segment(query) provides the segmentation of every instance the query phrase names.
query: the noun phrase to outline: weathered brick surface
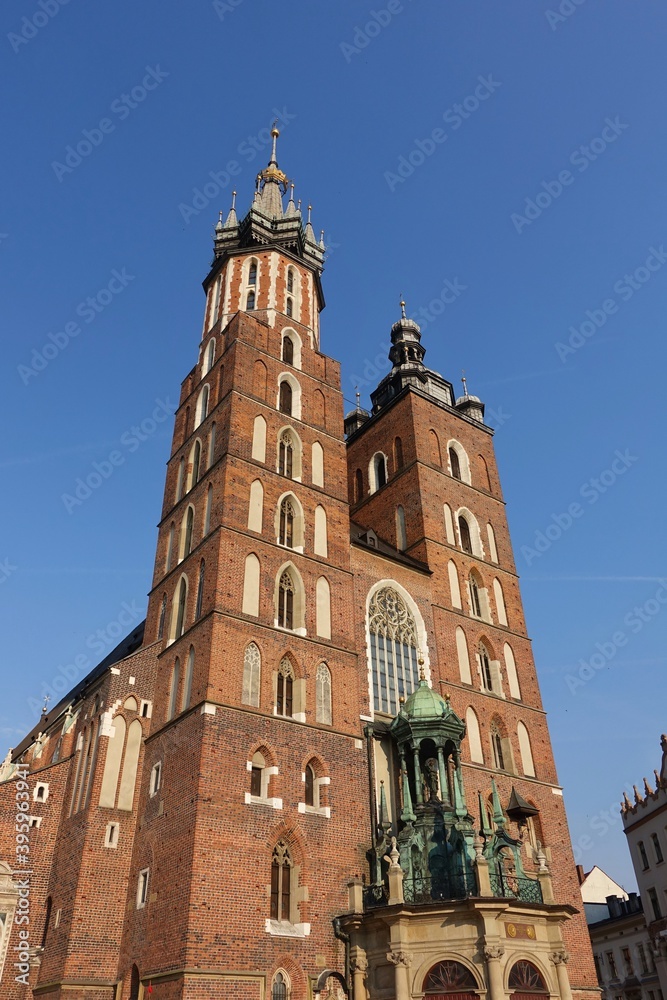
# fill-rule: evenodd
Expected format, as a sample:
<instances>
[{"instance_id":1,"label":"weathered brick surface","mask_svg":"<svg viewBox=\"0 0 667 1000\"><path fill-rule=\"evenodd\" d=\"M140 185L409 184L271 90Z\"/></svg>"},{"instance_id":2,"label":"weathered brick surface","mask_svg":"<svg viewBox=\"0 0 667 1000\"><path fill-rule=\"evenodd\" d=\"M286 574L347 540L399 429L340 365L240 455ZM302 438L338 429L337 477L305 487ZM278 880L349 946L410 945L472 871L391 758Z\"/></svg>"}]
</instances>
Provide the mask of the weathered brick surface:
<instances>
[{"instance_id":1,"label":"weathered brick surface","mask_svg":"<svg viewBox=\"0 0 667 1000\"><path fill-rule=\"evenodd\" d=\"M284 969L291 982L291 1000L305 1000L323 968L345 969L344 945L333 933L332 919L348 909L347 881L369 874L366 855L373 836L365 721L372 713L365 620L369 590L381 580L394 580L410 594L424 622L426 663L434 689L448 693L459 716L472 706L479 719L485 764L473 764L464 741L464 777L469 806L475 811L478 791L487 799L495 775L503 802L514 788L537 806L558 902L581 907L566 821L522 607L492 441L489 430L413 392L404 395L344 444L340 365L317 350L317 334L310 327L316 307L305 265L257 247L260 272L256 312L240 313L242 255L231 256L222 269L230 274L225 327L219 319L204 333L197 364L183 381L167 474L143 649L114 665L83 692L66 727L62 716L49 728L39 757L26 750L31 783L49 781L49 800L30 807L43 821L30 835L34 870L31 945L41 944L49 896L52 914L41 963L30 972L39 996L91 1000L129 999L139 978L158 1000L210 1000L221 995L250 1000L267 997L275 970ZM109 718L141 719L142 737L132 811L98 806L110 736L100 736L86 805L71 809L86 735L105 711ZM268 933L271 855L277 841L286 841L299 878L298 925L310 925L309 935L291 938ZM305 635L274 628L276 575L289 558L304 581ZM473 655L481 639L499 662L508 642L516 660L522 700L511 699L505 676L503 697L483 692ZM596 992L586 925L579 914L565 927L571 983L583 1000ZM349 542L350 517L395 546L397 505L405 509L408 554L427 570ZM474 558L446 540L443 504L471 511L479 522L484 552ZM275 674L285 655L304 689L305 723L275 715ZM303 553L277 546L275 518L280 498L289 488L305 511ZM299 482L277 476L278 439L287 425L300 437L303 470ZM262 662L258 708L242 704L242 657L249 641L257 643ZM14 782L0 783L0 861L14 859ZM276 771L269 780L270 803L248 802L248 763L257 750ZM261 561L259 617L242 613L244 565L249 552ZM496 717L512 745L516 773L495 772L488 733ZM309 761L328 782L320 791L331 816L305 812L303 774ZM332 675L332 725L316 722L315 675L324 660ZM331 585L331 640L315 636L315 587L320 575ZM474 568L488 594L492 622L470 617L464 581ZM286 416L277 410L279 376L288 370L300 384L300 416ZM472 485L451 478L446 452L450 438L459 442L470 458ZM301 274L301 293L293 319L280 312L289 264ZM380 449L389 457L389 483L370 497L368 463ZM281 331L289 325L302 342L299 371L281 361ZM251 482L260 480L264 497L262 532L247 529ZM530 733L536 778L521 774L517 727L521 720ZM170 642L176 597L183 574L189 585L183 635ZM461 682L454 634L459 625L467 634L473 684ZM319 504L327 511L328 556L313 552L314 510ZM0 990L3 1000L27 1000L33 991L14 982L8 961ZM180 531L189 505L195 508L191 552L179 560ZM251 455L255 417L266 420L266 461ZM457 567L464 609L453 608L447 567L451 559ZM318 441L324 452L324 487L313 485L312 446ZM174 719L167 716L175 658L182 664ZM509 624L500 625L492 587L495 578L502 585ZM189 704L183 707L184 670L192 646L194 667ZM200 480L190 484L192 446L201 443ZM205 383L210 389L208 414L195 426L200 394ZM140 871L150 870L145 906L136 905ZM120 824L117 848L103 846L108 823ZM129 696L150 702L145 715L124 706ZM491 561L486 527L494 528L499 563ZM161 787L151 795L151 769L161 763ZM195 615L201 561L205 568L200 614ZM402 438L403 466L395 468L395 437ZM356 468L363 472L364 496L355 497ZM206 371L210 339L215 339L215 363ZM158 634L164 595L168 600L163 635ZM172 523L174 534L172 565L166 563ZM209 531L204 530L209 491L211 498ZM181 460L186 487L177 494ZM274 288L264 279L273 267Z\"/></svg>"}]
</instances>

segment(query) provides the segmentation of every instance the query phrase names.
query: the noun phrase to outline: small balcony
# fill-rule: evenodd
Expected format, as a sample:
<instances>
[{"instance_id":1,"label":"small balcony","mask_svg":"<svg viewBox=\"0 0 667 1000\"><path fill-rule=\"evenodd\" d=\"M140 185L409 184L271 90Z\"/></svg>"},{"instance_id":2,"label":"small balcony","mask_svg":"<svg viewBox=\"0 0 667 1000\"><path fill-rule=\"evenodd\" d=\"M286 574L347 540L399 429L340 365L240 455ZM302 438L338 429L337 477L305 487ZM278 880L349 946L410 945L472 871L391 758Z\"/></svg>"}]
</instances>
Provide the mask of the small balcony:
<instances>
[{"instance_id":1,"label":"small balcony","mask_svg":"<svg viewBox=\"0 0 667 1000\"><path fill-rule=\"evenodd\" d=\"M411 878L404 878L402 883L403 899L406 905L424 905L481 896L474 875L463 873ZM489 874L492 896L496 898L511 899L542 905L544 901L541 883L536 879L503 874ZM389 891L386 883L376 883L364 887L363 892L364 911L389 905Z\"/></svg>"}]
</instances>

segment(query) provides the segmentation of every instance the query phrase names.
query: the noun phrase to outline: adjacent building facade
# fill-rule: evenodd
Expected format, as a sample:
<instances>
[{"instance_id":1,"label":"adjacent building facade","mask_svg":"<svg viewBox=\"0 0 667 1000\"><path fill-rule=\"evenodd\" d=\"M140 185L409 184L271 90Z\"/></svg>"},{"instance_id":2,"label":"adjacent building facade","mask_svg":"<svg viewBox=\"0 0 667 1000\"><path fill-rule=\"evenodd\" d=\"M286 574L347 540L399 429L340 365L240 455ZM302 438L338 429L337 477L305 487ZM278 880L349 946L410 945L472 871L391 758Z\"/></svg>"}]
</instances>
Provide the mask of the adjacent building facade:
<instances>
[{"instance_id":1,"label":"adjacent building facade","mask_svg":"<svg viewBox=\"0 0 667 1000\"><path fill-rule=\"evenodd\" d=\"M242 220L233 208L217 225L197 362L183 382L169 463L146 621L52 710L7 758L0 773L0 992L3 998L204 1000L291 1000L349 995L356 1000L422 997L591 999L599 994L563 805L525 622L492 439L481 402L426 367L419 327L403 313L391 329L391 370L371 395L372 408L343 414L339 363L320 350L324 246L302 215L277 161L275 131L273 153Z\"/></svg>"}]
</instances>

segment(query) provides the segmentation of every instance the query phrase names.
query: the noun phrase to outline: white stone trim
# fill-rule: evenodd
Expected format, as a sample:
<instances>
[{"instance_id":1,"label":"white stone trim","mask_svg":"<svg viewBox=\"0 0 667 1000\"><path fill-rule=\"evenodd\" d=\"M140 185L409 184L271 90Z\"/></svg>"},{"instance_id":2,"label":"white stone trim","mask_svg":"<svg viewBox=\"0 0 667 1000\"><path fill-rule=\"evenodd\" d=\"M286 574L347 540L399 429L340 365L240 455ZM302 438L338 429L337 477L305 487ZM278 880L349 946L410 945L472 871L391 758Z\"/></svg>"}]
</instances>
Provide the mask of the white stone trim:
<instances>
[{"instance_id":1,"label":"white stone trim","mask_svg":"<svg viewBox=\"0 0 667 1000\"><path fill-rule=\"evenodd\" d=\"M273 936L296 937L302 938L310 935L311 923L299 923L293 924L289 922L273 920L267 918L265 921L265 931Z\"/></svg>"},{"instance_id":2,"label":"white stone trim","mask_svg":"<svg viewBox=\"0 0 667 1000\"><path fill-rule=\"evenodd\" d=\"M216 713L216 706L210 703L206 702L202 706L200 710L200 714L215 715Z\"/></svg>"}]
</instances>

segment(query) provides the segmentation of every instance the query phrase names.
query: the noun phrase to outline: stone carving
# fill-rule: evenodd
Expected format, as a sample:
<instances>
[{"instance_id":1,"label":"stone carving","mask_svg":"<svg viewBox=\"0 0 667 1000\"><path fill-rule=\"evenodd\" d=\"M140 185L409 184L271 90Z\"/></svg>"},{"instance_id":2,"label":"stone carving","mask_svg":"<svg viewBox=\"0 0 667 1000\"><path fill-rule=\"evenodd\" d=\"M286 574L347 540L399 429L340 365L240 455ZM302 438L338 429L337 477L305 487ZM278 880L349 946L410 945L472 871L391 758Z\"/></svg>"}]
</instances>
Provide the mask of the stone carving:
<instances>
[{"instance_id":1,"label":"stone carving","mask_svg":"<svg viewBox=\"0 0 667 1000\"><path fill-rule=\"evenodd\" d=\"M550 959L552 963L556 966L563 964L566 964L569 960L569 956L568 952L564 949L560 949L555 951L550 954Z\"/></svg>"},{"instance_id":2,"label":"stone carving","mask_svg":"<svg viewBox=\"0 0 667 1000\"><path fill-rule=\"evenodd\" d=\"M484 958L488 961L498 960L505 954L505 950L502 944L485 944L483 950Z\"/></svg>"},{"instance_id":3,"label":"stone carving","mask_svg":"<svg viewBox=\"0 0 667 1000\"><path fill-rule=\"evenodd\" d=\"M409 967L411 963L411 957L408 953L401 951L393 951L388 953L387 954L387 960L392 964L396 966L401 965Z\"/></svg>"}]
</instances>

